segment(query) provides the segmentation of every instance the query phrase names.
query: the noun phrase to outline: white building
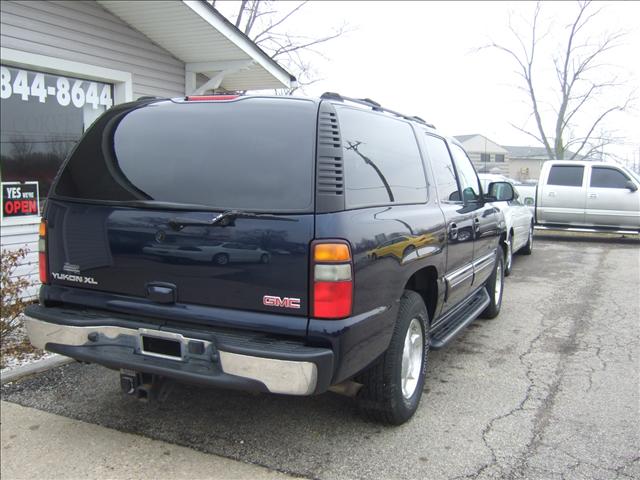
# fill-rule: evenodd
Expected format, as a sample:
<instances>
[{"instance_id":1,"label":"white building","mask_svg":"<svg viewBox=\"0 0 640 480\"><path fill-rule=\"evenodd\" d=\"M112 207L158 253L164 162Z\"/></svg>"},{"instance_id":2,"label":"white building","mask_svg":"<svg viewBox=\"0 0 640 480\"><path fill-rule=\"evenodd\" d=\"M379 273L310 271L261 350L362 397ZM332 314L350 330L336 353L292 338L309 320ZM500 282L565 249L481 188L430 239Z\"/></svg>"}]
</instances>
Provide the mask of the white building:
<instances>
[{"instance_id":1,"label":"white building","mask_svg":"<svg viewBox=\"0 0 640 480\"><path fill-rule=\"evenodd\" d=\"M479 173L496 173L508 175L508 152L505 148L480 134L473 134L469 135L460 135L455 137L462 145Z\"/></svg>"}]
</instances>

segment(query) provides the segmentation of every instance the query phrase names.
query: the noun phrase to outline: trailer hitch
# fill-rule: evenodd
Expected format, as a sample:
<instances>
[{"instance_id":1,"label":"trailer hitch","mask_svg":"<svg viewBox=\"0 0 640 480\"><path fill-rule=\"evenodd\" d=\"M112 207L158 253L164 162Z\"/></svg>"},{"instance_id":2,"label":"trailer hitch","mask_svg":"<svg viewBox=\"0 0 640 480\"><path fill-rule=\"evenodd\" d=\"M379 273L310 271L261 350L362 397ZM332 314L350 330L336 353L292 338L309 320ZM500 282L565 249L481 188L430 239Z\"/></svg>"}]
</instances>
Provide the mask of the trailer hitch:
<instances>
[{"instance_id":1,"label":"trailer hitch","mask_svg":"<svg viewBox=\"0 0 640 480\"><path fill-rule=\"evenodd\" d=\"M149 401L164 402L168 397L174 387L175 383L169 379L158 375L123 369L120 372L120 384L122 392L143 401Z\"/></svg>"}]
</instances>

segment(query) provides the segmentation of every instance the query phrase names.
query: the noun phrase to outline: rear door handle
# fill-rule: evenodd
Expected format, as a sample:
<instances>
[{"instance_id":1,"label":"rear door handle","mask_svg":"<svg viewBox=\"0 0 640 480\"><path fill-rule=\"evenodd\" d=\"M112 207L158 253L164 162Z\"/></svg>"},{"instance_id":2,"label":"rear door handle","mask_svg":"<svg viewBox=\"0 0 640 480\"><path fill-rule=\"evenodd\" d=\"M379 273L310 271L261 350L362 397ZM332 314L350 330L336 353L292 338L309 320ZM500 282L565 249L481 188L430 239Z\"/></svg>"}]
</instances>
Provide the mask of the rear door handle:
<instances>
[{"instance_id":1,"label":"rear door handle","mask_svg":"<svg viewBox=\"0 0 640 480\"><path fill-rule=\"evenodd\" d=\"M590 193L589 192L588 197L593 199L597 198L597 194L595 193Z\"/></svg>"},{"instance_id":2,"label":"rear door handle","mask_svg":"<svg viewBox=\"0 0 640 480\"><path fill-rule=\"evenodd\" d=\"M554 197L556 196L556 192L554 191L550 191L549 193L548 191L548 196L550 197Z\"/></svg>"}]
</instances>

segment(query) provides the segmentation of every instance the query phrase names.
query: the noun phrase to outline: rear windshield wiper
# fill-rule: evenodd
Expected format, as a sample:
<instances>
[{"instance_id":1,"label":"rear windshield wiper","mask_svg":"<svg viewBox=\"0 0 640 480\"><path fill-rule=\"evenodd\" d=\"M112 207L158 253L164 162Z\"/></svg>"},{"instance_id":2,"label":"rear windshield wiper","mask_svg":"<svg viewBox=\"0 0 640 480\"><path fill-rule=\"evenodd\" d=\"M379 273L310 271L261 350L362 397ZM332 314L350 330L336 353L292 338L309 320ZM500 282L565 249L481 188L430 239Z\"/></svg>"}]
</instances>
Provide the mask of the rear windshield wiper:
<instances>
[{"instance_id":1,"label":"rear windshield wiper","mask_svg":"<svg viewBox=\"0 0 640 480\"><path fill-rule=\"evenodd\" d=\"M259 219L289 221L298 221L297 219L289 217L270 214L255 213L236 210L228 210L221 213L212 219L208 220L204 220L188 218L175 217L170 219L168 223L171 228L178 231L187 226L229 226L233 225L236 218Z\"/></svg>"}]
</instances>

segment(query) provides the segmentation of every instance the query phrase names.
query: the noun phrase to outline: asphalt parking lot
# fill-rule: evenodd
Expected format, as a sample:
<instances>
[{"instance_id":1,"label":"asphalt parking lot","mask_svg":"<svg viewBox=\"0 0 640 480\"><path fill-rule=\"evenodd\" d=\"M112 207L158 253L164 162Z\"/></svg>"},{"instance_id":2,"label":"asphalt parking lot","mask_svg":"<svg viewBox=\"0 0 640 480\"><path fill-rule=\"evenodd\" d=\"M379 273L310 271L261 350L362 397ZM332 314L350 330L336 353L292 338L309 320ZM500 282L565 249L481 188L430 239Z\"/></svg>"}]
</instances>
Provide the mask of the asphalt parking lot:
<instances>
[{"instance_id":1,"label":"asphalt parking lot","mask_svg":"<svg viewBox=\"0 0 640 480\"><path fill-rule=\"evenodd\" d=\"M310 398L258 395L185 386L174 390L165 404L143 404L120 394L117 373L92 365L72 364L2 387L3 400L91 423L304 477L323 479L348 479L577 478L640 478L640 299L640 242L629 238L557 236L537 233L532 257L516 256L513 274L507 280L502 312L495 320L478 320L446 349L432 353L423 399L415 418L403 426L391 428L370 423L358 415L351 399L330 393Z\"/></svg>"}]
</instances>

